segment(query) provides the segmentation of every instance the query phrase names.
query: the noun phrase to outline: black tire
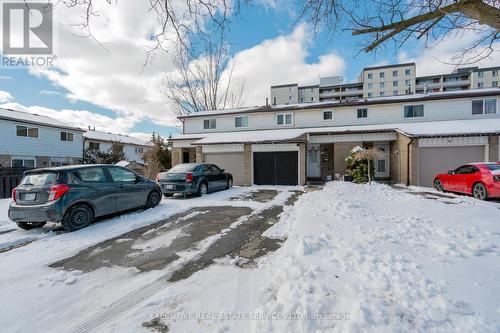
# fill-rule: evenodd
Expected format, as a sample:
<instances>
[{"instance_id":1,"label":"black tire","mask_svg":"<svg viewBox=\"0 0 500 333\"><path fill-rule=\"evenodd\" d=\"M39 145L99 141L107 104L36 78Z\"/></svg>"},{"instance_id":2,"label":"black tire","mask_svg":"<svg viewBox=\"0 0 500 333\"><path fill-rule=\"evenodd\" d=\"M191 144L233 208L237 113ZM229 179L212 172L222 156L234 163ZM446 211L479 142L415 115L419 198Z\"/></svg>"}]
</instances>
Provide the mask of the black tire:
<instances>
[{"instance_id":1,"label":"black tire","mask_svg":"<svg viewBox=\"0 0 500 333\"><path fill-rule=\"evenodd\" d=\"M86 227L92 223L94 219L94 214L92 210L88 205L82 204L77 204L70 207L66 212L61 222L63 228L67 231L75 231Z\"/></svg>"},{"instance_id":2,"label":"black tire","mask_svg":"<svg viewBox=\"0 0 500 333\"><path fill-rule=\"evenodd\" d=\"M198 197L200 197L207 194L208 192L208 184L204 181L199 184L196 195Z\"/></svg>"},{"instance_id":3,"label":"black tire","mask_svg":"<svg viewBox=\"0 0 500 333\"><path fill-rule=\"evenodd\" d=\"M233 180L232 178L228 178L226 185L226 189L225 187L226 190L231 188L233 185Z\"/></svg>"},{"instance_id":4,"label":"black tire","mask_svg":"<svg viewBox=\"0 0 500 333\"><path fill-rule=\"evenodd\" d=\"M475 183L472 189L472 193L475 198L481 200L486 200L488 197L488 193L485 185L481 183Z\"/></svg>"},{"instance_id":5,"label":"black tire","mask_svg":"<svg viewBox=\"0 0 500 333\"><path fill-rule=\"evenodd\" d=\"M440 180L439 179L435 179L433 185L434 183L434 187L437 191L441 192L444 192L444 188Z\"/></svg>"},{"instance_id":6,"label":"black tire","mask_svg":"<svg viewBox=\"0 0 500 333\"><path fill-rule=\"evenodd\" d=\"M147 200L146 207L148 208L152 208L158 206L161 200L161 196L158 191L153 191L149 193Z\"/></svg>"},{"instance_id":7,"label":"black tire","mask_svg":"<svg viewBox=\"0 0 500 333\"><path fill-rule=\"evenodd\" d=\"M43 227L47 222L16 222L17 226L25 230L31 230L31 229Z\"/></svg>"},{"instance_id":8,"label":"black tire","mask_svg":"<svg viewBox=\"0 0 500 333\"><path fill-rule=\"evenodd\" d=\"M163 193L164 197L169 198L169 197L173 197L174 194L172 193Z\"/></svg>"}]
</instances>

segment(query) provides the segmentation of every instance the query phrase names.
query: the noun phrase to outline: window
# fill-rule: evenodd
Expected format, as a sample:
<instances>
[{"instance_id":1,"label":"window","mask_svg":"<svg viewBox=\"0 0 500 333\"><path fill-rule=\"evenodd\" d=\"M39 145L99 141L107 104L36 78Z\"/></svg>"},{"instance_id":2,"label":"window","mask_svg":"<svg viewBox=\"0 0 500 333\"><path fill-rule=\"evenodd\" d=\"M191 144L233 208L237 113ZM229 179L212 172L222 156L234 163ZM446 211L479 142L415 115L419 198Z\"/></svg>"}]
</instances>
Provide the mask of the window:
<instances>
[{"instance_id":1,"label":"window","mask_svg":"<svg viewBox=\"0 0 500 333\"><path fill-rule=\"evenodd\" d=\"M377 172L381 173L385 173L386 169L386 160L377 160Z\"/></svg>"},{"instance_id":2,"label":"window","mask_svg":"<svg viewBox=\"0 0 500 333\"><path fill-rule=\"evenodd\" d=\"M367 118L367 109L365 108L361 108L363 109L357 109L357 118Z\"/></svg>"},{"instance_id":3,"label":"window","mask_svg":"<svg viewBox=\"0 0 500 333\"><path fill-rule=\"evenodd\" d=\"M484 72L478 72L478 76L479 78L483 78L484 76Z\"/></svg>"},{"instance_id":4,"label":"window","mask_svg":"<svg viewBox=\"0 0 500 333\"><path fill-rule=\"evenodd\" d=\"M405 75L411 75L411 69L406 69L405 71Z\"/></svg>"},{"instance_id":5,"label":"window","mask_svg":"<svg viewBox=\"0 0 500 333\"><path fill-rule=\"evenodd\" d=\"M398 85L398 81L393 81L392 83L393 87L397 87Z\"/></svg>"},{"instance_id":6,"label":"window","mask_svg":"<svg viewBox=\"0 0 500 333\"><path fill-rule=\"evenodd\" d=\"M84 182L106 182L107 180L103 169L101 168L84 168L79 170L74 173L77 179Z\"/></svg>"},{"instance_id":7,"label":"window","mask_svg":"<svg viewBox=\"0 0 500 333\"><path fill-rule=\"evenodd\" d=\"M380 72L379 75L380 78L384 78L385 77L385 73L384 72Z\"/></svg>"},{"instance_id":8,"label":"window","mask_svg":"<svg viewBox=\"0 0 500 333\"><path fill-rule=\"evenodd\" d=\"M136 174L130 171L121 168L113 167L108 168L108 169L114 182L135 182L137 178Z\"/></svg>"},{"instance_id":9,"label":"window","mask_svg":"<svg viewBox=\"0 0 500 333\"><path fill-rule=\"evenodd\" d=\"M493 78L494 77L498 76L498 70L493 70L492 73Z\"/></svg>"},{"instance_id":10,"label":"window","mask_svg":"<svg viewBox=\"0 0 500 333\"><path fill-rule=\"evenodd\" d=\"M474 115L489 114L496 114L496 99L487 99L483 100L473 100L472 103L472 114Z\"/></svg>"},{"instance_id":11,"label":"window","mask_svg":"<svg viewBox=\"0 0 500 333\"><path fill-rule=\"evenodd\" d=\"M381 96L385 96L385 92L380 92L379 95Z\"/></svg>"},{"instance_id":12,"label":"window","mask_svg":"<svg viewBox=\"0 0 500 333\"><path fill-rule=\"evenodd\" d=\"M314 101L314 97L311 97L311 101Z\"/></svg>"},{"instance_id":13,"label":"window","mask_svg":"<svg viewBox=\"0 0 500 333\"><path fill-rule=\"evenodd\" d=\"M372 93L371 92L367 94L368 97L372 97Z\"/></svg>"},{"instance_id":14,"label":"window","mask_svg":"<svg viewBox=\"0 0 500 333\"><path fill-rule=\"evenodd\" d=\"M38 128L23 126L16 126L16 134L17 136L26 137L38 138Z\"/></svg>"},{"instance_id":15,"label":"window","mask_svg":"<svg viewBox=\"0 0 500 333\"><path fill-rule=\"evenodd\" d=\"M472 174L478 171L478 169L473 166L465 165L466 166L462 166L456 169L455 172L457 174Z\"/></svg>"},{"instance_id":16,"label":"window","mask_svg":"<svg viewBox=\"0 0 500 333\"><path fill-rule=\"evenodd\" d=\"M203 125L204 123L204 129L216 129L216 119L205 119Z\"/></svg>"},{"instance_id":17,"label":"window","mask_svg":"<svg viewBox=\"0 0 500 333\"><path fill-rule=\"evenodd\" d=\"M292 113L284 113L282 114L278 114L277 117L277 124L280 125L291 125L293 121L293 118Z\"/></svg>"},{"instance_id":18,"label":"window","mask_svg":"<svg viewBox=\"0 0 500 333\"><path fill-rule=\"evenodd\" d=\"M498 87L498 81L492 81L492 87Z\"/></svg>"},{"instance_id":19,"label":"window","mask_svg":"<svg viewBox=\"0 0 500 333\"><path fill-rule=\"evenodd\" d=\"M407 79L406 81L405 79L405 84L408 86L412 85L411 84L411 80Z\"/></svg>"},{"instance_id":20,"label":"window","mask_svg":"<svg viewBox=\"0 0 500 333\"><path fill-rule=\"evenodd\" d=\"M373 83L368 83L368 89L372 89L373 87Z\"/></svg>"},{"instance_id":21,"label":"window","mask_svg":"<svg viewBox=\"0 0 500 333\"><path fill-rule=\"evenodd\" d=\"M394 90L393 93L394 96L397 96L399 94L398 91L399 90Z\"/></svg>"},{"instance_id":22,"label":"window","mask_svg":"<svg viewBox=\"0 0 500 333\"><path fill-rule=\"evenodd\" d=\"M18 158L14 158L13 160L12 158L11 165L13 167L17 167L22 168L20 167L29 168L34 168L36 164L34 158L26 159Z\"/></svg>"},{"instance_id":23,"label":"window","mask_svg":"<svg viewBox=\"0 0 500 333\"><path fill-rule=\"evenodd\" d=\"M380 88L384 88L385 86L385 82L380 82L379 85Z\"/></svg>"},{"instance_id":24,"label":"window","mask_svg":"<svg viewBox=\"0 0 500 333\"><path fill-rule=\"evenodd\" d=\"M60 132L60 140L63 141L73 141L73 133L65 132Z\"/></svg>"},{"instance_id":25,"label":"window","mask_svg":"<svg viewBox=\"0 0 500 333\"><path fill-rule=\"evenodd\" d=\"M239 117L235 117L235 127L240 128L245 128L249 127L249 117L247 116L237 116Z\"/></svg>"},{"instance_id":26,"label":"window","mask_svg":"<svg viewBox=\"0 0 500 333\"><path fill-rule=\"evenodd\" d=\"M135 154L142 154L144 151L144 149L139 147L136 147L135 150Z\"/></svg>"},{"instance_id":27,"label":"window","mask_svg":"<svg viewBox=\"0 0 500 333\"><path fill-rule=\"evenodd\" d=\"M293 96L289 96L289 101L291 101L292 97Z\"/></svg>"},{"instance_id":28,"label":"window","mask_svg":"<svg viewBox=\"0 0 500 333\"><path fill-rule=\"evenodd\" d=\"M404 106L404 116L405 118L422 117L424 116L424 109L423 105L406 105L408 106Z\"/></svg>"},{"instance_id":29,"label":"window","mask_svg":"<svg viewBox=\"0 0 500 333\"><path fill-rule=\"evenodd\" d=\"M331 111L327 111L323 112L323 119L326 120L332 120L333 118L333 112Z\"/></svg>"},{"instance_id":30,"label":"window","mask_svg":"<svg viewBox=\"0 0 500 333\"><path fill-rule=\"evenodd\" d=\"M392 75L393 77L397 77L398 76L398 72L399 71L396 70L392 71Z\"/></svg>"},{"instance_id":31,"label":"window","mask_svg":"<svg viewBox=\"0 0 500 333\"><path fill-rule=\"evenodd\" d=\"M89 142L88 148L89 150L98 151L100 149L100 145L99 142Z\"/></svg>"},{"instance_id":32,"label":"window","mask_svg":"<svg viewBox=\"0 0 500 333\"><path fill-rule=\"evenodd\" d=\"M479 82L477 85L477 88L484 88L484 83L483 82Z\"/></svg>"},{"instance_id":33,"label":"window","mask_svg":"<svg viewBox=\"0 0 500 333\"><path fill-rule=\"evenodd\" d=\"M373 78L373 74L372 73L368 73L367 76L368 79L372 79Z\"/></svg>"}]
</instances>

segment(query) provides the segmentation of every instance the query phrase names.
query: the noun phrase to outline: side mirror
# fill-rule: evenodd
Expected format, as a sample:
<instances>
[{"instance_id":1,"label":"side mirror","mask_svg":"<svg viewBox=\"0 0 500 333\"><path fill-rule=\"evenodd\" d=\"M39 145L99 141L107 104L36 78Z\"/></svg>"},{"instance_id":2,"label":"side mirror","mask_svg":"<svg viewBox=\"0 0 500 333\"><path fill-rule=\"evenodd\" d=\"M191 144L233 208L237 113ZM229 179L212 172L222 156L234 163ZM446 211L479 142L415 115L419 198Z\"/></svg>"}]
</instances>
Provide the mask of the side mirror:
<instances>
[{"instance_id":1,"label":"side mirror","mask_svg":"<svg viewBox=\"0 0 500 333\"><path fill-rule=\"evenodd\" d=\"M136 175L135 182L136 183L138 183L142 181L142 177L138 175Z\"/></svg>"},{"instance_id":2,"label":"side mirror","mask_svg":"<svg viewBox=\"0 0 500 333\"><path fill-rule=\"evenodd\" d=\"M455 171L453 170L449 170L448 173L450 175L454 175L455 173Z\"/></svg>"}]
</instances>

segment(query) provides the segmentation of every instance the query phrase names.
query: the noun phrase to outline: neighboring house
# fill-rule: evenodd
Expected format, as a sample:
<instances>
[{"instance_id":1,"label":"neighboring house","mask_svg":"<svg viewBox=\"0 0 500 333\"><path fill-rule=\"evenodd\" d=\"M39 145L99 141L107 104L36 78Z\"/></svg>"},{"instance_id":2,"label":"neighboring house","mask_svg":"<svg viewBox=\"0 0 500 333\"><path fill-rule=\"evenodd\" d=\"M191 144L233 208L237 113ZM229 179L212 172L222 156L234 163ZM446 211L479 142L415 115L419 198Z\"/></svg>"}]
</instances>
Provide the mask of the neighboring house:
<instances>
[{"instance_id":1,"label":"neighboring house","mask_svg":"<svg viewBox=\"0 0 500 333\"><path fill-rule=\"evenodd\" d=\"M103 152L109 152L112 147L112 142L118 142L123 144L123 151L127 161L133 161L143 163L143 152L149 147L148 143L140 139L130 136L92 130L88 130L83 134L85 142L85 149L96 150Z\"/></svg>"},{"instance_id":2,"label":"neighboring house","mask_svg":"<svg viewBox=\"0 0 500 333\"><path fill-rule=\"evenodd\" d=\"M380 154L375 163L375 179L407 184L431 186L435 174L454 168L463 163L478 161L499 161L500 111L500 88L474 90L369 98L353 101L339 101L289 105L267 106L241 109L206 111L179 117L183 124L183 134L173 137L172 164L195 161L214 163L234 174L234 184L240 185L263 184L304 184L309 180L326 180L338 178L345 174L345 159L351 149L358 145L377 148Z\"/></svg>"},{"instance_id":3,"label":"neighboring house","mask_svg":"<svg viewBox=\"0 0 500 333\"><path fill-rule=\"evenodd\" d=\"M83 147L83 130L66 124L45 116L12 110L0 108L0 167L37 167L56 166L80 163L82 161Z\"/></svg>"},{"instance_id":4,"label":"neighboring house","mask_svg":"<svg viewBox=\"0 0 500 333\"><path fill-rule=\"evenodd\" d=\"M403 95L415 93L440 92L447 92L459 90L467 90L499 87L500 75L500 67L492 67L484 68L474 67L460 68L448 74L439 74L420 77L416 76L416 63L404 63L364 68L358 78L358 82L352 83L343 83L342 77L336 76L320 78L319 84L315 85L300 86L296 83L271 86L271 105L306 103L341 100L353 100L365 98Z\"/></svg>"}]
</instances>

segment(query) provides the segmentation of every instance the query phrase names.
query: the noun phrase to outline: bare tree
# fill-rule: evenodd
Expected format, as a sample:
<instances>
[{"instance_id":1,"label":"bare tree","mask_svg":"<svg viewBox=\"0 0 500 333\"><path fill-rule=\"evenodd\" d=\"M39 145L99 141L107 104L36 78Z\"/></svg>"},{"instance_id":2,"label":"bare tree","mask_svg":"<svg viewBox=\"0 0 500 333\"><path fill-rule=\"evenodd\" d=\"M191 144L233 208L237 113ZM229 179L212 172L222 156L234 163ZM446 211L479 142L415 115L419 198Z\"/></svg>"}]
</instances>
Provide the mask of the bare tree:
<instances>
[{"instance_id":1,"label":"bare tree","mask_svg":"<svg viewBox=\"0 0 500 333\"><path fill-rule=\"evenodd\" d=\"M499 47L497 42L500 38L500 0L413 0L406 1L396 0L374 0L349 2L338 0L306 0L302 6L301 17L313 24L316 29L325 26L330 31L342 26L349 26L353 36L361 35L369 37L362 44L362 51L370 52L375 50L388 41L393 41L399 47L411 38L419 39L424 38L426 47L441 41L451 33L473 31L477 37L470 46L463 50L452 59L455 64L471 64L488 57Z\"/></svg>"},{"instance_id":2,"label":"bare tree","mask_svg":"<svg viewBox=\"0 0 500 333\"><path fill-rule=\"evenodd\" d=\"M228 51L228 45L224 43L223 32L218 37L205 39L205 47L202 52L195 54L183 48L176 54L176 70L167 74L165 86L162 90L177 114L188 114L205 110L213 110L238 107L244 102L244 82L237 83L233 81L233 75L235 64L231 59Z\"/></svg>"}]
</instances>

